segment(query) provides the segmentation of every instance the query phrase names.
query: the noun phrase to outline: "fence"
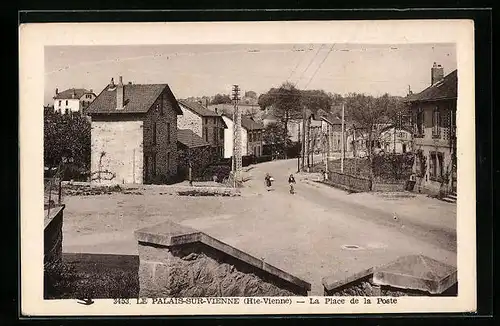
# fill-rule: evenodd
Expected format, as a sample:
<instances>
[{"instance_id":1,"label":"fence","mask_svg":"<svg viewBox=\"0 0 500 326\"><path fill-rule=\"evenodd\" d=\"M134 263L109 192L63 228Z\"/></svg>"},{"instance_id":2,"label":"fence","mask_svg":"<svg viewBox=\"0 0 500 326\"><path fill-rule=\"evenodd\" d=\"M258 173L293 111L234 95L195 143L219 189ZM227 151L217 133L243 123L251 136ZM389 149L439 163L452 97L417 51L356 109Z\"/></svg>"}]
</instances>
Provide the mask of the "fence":
<instances>
[{"instance_id":1,"label":"fence","mask_svg":"<svg viewBox=\"0 0 500 326\"><path fill-rule=\"evenodd\" d=\"M340 186L340 187L350 191L371 191L372 187L372 181L369 179L336 172L330 171L328 175L328 183L329 183L335 186Z\"/></svg>"},{"instance_id":2,"label":"fence","mask_svg":"<svg viewBox=\"0 0 500 326\"><path fill-rule=\"evenodd\" d=\"M62 205L62 179L60 174L56 174L55 176L48 178L44 178L44 208L47 212L47 216L50 216L50 210L56 208Z\"/></svg>"}]
</instances>

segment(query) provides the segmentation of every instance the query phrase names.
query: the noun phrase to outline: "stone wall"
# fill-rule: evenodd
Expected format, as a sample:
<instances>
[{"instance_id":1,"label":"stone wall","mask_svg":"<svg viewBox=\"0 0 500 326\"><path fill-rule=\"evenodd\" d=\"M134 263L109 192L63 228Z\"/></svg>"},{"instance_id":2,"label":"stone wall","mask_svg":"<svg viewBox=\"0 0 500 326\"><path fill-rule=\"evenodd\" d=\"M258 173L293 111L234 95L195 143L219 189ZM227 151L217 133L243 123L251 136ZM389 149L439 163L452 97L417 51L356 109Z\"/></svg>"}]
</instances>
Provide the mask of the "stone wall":
<instances>
[{"instance_id":1,"label":"stone wall","mask_svg":"<svg viewBox=\"0 0 500 326\"><path fill-rule=\"evenodd\" d=\"M393 183L383 183L373 182L372 185L372 191L379 192L400 192L405 191L406 183L407 182Z\"/></svg>"},{"instance_id":2,"label":"stone wall","mask_svg":"<svg viewBox=\"0 0 500 326\"><path fill-rule=\"evenodd\" d=\"M62 261L62 248L63 234L62 230L64 205L53 208L49 212L45 210L44 223L44 298L51 297L54 286L54 281L60 278L60 269Z\"/></svg>"},{"instance_id":3,"label":"stone wall","mask_svg":"<svg viewBox=\"0 0 500 326\"><path fill-rule=\"evenodd\" d=\"M266 277L255 268L251 268L240 262L231 259L203 244L193 244L185 246L175 246L168 248L150 246L140 242L139 247L140 265L139 269L140 297L205 297L282 296L293 296L298 294L300 290L270 277Z\"/></svg>"},{"instance_id":4,"label":"stone wall","mask_svg":"<svg viewBox=\"0 0 500 326\"><path fill-rule=\"evenodd\" d=\"M303 281L260 260L215 239L199 231L168 221L162 224L136 231L140 262L139 273L140 297L222 297L245 296L305 296L310 289L310 284Z\"/></svg>"},{"instance_id":5,"label":"stone wall","mask_svg":"<svg viewBox=\"0 0 500 326\"><path fill-rule=\"evenodd\" d=\"M202 130L202 118L198 115L194 113L189 109L188 109L183 105L180 102L179 105L180 106L183 113L183 115L178 117L178 121L177 121L179 130L180 129L187 129L191 130L197 135L200 137L203 137Z\"/></svg>"},{"instance_id":6,"label":"stone wall","mask_svg":"<svg viewBox=\"0 0 500 326\"><path fill-rule=\"evenodd\" d=\"M385 285L378 285L374 284L371 275L366 277L359 279L340 287L330 290L325 289L324 294L326 296L388 296L392 297L407 296L457 296L457 284L441 294L433 294L423 291L408 289L402 289Z\"/></svg>"},{"instance_id":7,"label":"stone wall","mask_svg":"<svg viewBox=\"0 0 500 326\"><path fill-rule=\"evenodd\" d=\"M145 183L151 183L155 177L162 177L167 180L175 178L177 171L178 162L177 143L177 113L165 92L156 101L146 116L144 122L144 167ZM154 125L156 122L156 139L154 139ZM152 166L156 166L156 171L152 170ZM156 159L156 164L151 163ZM149 167L146 161L149 160Z\"/></svg>"},{"instance_id":8,"label":"stone wall","mask_svg":"<svg viewBox=\"0 0 500 326\"><path fill-rule=\"evenodd\" d=\"M338 279L333 275L323 279L324 292L325 296L456 296L458 287L456 268L433 259L422 255L409 255L397 259L383 266L369 268L342 279Z\"/></svg>"},{"instance_id":9,"label":"stone wall","mask_svg":"<svg viewBox=\"0 0 500 326\"><path fill-rule=\"evenodd\" d=\"M143 183L143 122L136 119L110 121L104 120L94 117L91 123L91 178L93 182L100 183Z\"/></svg>"},{"instance_id":10,"label":"stone wall","mask_svg":"<svg viewBox=\"0 0 500 326\"><path fill-rule=\"evenodd\" d=\"M63 217L64 205L59 207L55 207L50 210L50 216L45 216L44 239L44 268L50 267L57 264L61 262L62 252L62 238L63 236L62 231ZM45 213L46 215L48 211L46 209Z\"/></svg>"}]
</instances>

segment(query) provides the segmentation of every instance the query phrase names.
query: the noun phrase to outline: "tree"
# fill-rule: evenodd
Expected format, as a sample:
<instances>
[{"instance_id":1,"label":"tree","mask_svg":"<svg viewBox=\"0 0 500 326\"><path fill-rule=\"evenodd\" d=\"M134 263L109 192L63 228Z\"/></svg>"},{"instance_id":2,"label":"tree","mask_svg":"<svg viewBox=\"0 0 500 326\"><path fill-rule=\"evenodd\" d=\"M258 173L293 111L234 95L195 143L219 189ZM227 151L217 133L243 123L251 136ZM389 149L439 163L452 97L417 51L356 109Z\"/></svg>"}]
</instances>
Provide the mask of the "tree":
<instances>
[{"instance_id":1,"label":"tree","mask_svg":"<svg viewBox=\"0 0 500 326\"><path fill-rule=\"evenodd\" d=\"M225 94L216 94L213 99L212 98L211 104L228 104L232 103L232 101L229 95Z\"/></svg>"},{"instance_id":2,"label":"tree","mask_svg":"<svg viewBox=\"0 0 500 326\"><path fill-rule=\"evenodd\" d=\"M274 122L266 126L263 133L263 142L270 147L273 155L277 152L282 153L286 153L287 148L291 145L291 141L289 136L284 137L284 132L285 128L282 122Z\"/></svg>"},{"instance_id":3,"label":"tree","mask_svg":"<svg viewBox=\"0 0 500 326\"><path fill-rule=\"evenodd\" d=\"M372 165L373 161L373 148L372 144L375 128L378 124L390 122L389 112L396 110L396 102L392 97L387 94L376 98L372 96L361 94L351 93L346 98L346 104L345 109L348 113L351 119L358 123L363 130L367 133L367 151L370 164L370 174L373 179L373 169Z\"/></svg>"},{"instance_id":4,"label":"tree","mask_svg":"<svg viewBox=\"0 0 500 326\"><path fill-rule=\"evenodd\" d=\"M259 97L259 105L262 109L272 105L274 109L273 114L282 124L283 130L283 139L288 139L288 124L290 119L301 117L301 91L297 89L294 85L289 82L284 82L278 89L272 88L267 93L263 94ZM286 150L285 152L285 158L286 156Z\"/></svg>"},{"instance_id":5,"label":"tree","mask_svg":"<svg viewBox=\"0 0 500 326\"><path fill-rule=\"evenodd\" d=\"M71 163L78 168L88 170L90 166L91 138L91 128L90 123L85 116L76 113L64 115L54 112L53 108L45 108L44 113L44 165L50 168L55 167L65 160Z\"/></svg>"},{"instance_id":6,"label":"tree","mask_svg":"<svg viewBox=\"0 0 500 326\"><path fill-rule=\"evenodd\" d=\"M248 98L258 99L257 98L257 93L253 91L249 91L245 92L244 96Z\"/></svg>"},{"instance_id":7,"label":"tree","mask_svg":"<svg viewBox=\"0 0 500 326\"><path fill-rule=\"evenodd\" d=\"M317 112L318 110L322 110L327 112L331 111L333 101L331 97L323 90L301 90L302 97L301 95L302 104L307 108L313 112Z\"/></svg>"}]
</instances>

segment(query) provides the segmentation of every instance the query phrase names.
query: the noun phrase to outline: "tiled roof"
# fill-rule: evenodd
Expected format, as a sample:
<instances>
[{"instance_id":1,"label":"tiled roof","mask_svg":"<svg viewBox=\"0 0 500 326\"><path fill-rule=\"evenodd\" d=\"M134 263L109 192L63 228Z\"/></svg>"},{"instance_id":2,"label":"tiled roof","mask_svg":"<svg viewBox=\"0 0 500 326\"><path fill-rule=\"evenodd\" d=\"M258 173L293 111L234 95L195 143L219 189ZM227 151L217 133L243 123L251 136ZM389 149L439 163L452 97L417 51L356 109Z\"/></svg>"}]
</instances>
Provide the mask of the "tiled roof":
<instances>
[{"instance_id":1,"label":"tiled roof","mask_svg":"<svg viewBox=\"0 0 500 326\"><path fill-rule=\"evenodd\" d=\"M194 148L199 147L210 146L210 144L209 143L205 141L191 130L189 129L177 129L177 138L178 142L185 146L189 148Z\"/></svg>"},{"instance_id":2,"label":"tiled roof","mask_svg":"<svg viewBox=\"0 0 500 326\"><path fill-rule=\"evenodd\" d=\"M264 129L264 125L262 123L254 121L253 119L243 116L242 115L241 120L242 127L248 130L255 130Z\"/></svg>"},{"instance_id":3,"label":"tiled roof","mask_svg":"<svg viewBox=\"0 0 500 326\"><path fill-rule=\"evenodd\" d=\"M241 123L242 127L248 130L257 130L264 129L264 127L263 123L254 121L253 119L243 116L241 118ZM226 114L223 114L223 116L231 120L232 120L232 117Z\"/></svg>"},{"instance_id":4,"label":"tiled roof","mask_svg":"<svg viewBox=\"0 0 500 326\"><path fill-rule=\"evenodd\" d=\"M151 107L163 91L170 97L172 105L178 114L182 114L182 111L178 105L177 101L171 91L167 84L124 84L124 97L125 105L123 109L119 110L116 109L116 88L109 90L109 85L106 85L106 87L89 106L87 112L89 114L104 114L117 113L121 114L128 113L147 113Z\"/></svg>"},{"instance_id":5,"label":"tiled roof","mask_svg":"<svg viewBox=\"0 0 500 326\"><path fill-rule=\"evenodd\" d=\"M84 89L72 88L58 93L55 97L54 95L54 99L71 99L76 98L74 99L79 99L85 94L93 93L88 90ZM73 94L75 94L74 98L73 95Z\"/></svg>"},{"instance_id":6,"label":"tiled roof","mask_svg":"<svg viewBox=\"0 0 500 326\"><path fill-rule=\"evenodd\" d=\"M335 115L330 113L326 113L328 114L322 116L321 118L325 120L329 123L333 125L340 125L342 124L342 120Z\"/></svg>"},{"instance_id":7,"label":"tiled roof","mask_svg":"<svg viewBox=\"0 0 500 326\"><path fill-rule=\"evenodd\" d=\"M218 114L208 109L204 106L196 102L192 102L184 100L179 100L178 102L183 106L192 111L200 116L205 117L218 116Z\"/></svg>"},{"instance_id":8,"label":"tiled roof","mask_svg":"<svg viewBox=\"0 0 500 326\"><path fill-rule=\"evenodd\" d=\"M417 102L434 101L448 99L457 99L457 70L454 70L440 81L430 86L421 92L417 94L413 94L406 97L404 101L411 102Z\"/></svg>"}]
</instances>

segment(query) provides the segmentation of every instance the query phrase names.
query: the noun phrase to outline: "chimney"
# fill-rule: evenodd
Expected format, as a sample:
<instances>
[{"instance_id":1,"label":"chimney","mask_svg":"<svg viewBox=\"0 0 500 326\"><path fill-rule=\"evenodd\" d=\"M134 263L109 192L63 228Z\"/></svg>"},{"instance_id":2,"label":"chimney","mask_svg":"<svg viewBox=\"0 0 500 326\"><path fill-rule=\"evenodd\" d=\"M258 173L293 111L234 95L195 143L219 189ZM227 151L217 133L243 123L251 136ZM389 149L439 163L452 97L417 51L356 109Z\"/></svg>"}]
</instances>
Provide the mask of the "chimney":
<instances>
[{"instance_id":1,"label":"chimney","mask_svg":"<svg viewBox=\"0 0 500 326\"><path fill-rule=\"evenodd\" d=\"M73 89L72 98L74 99L76 97L76 93L75 89Z\"/></svg>"},{"instance_id":2,"label":"chimney","mask_svg":"<svg viewBox=\"0 0 500 326\"><path fill-rule=\"evenodd\" d=\"M218 116L219 114L218 109L216 106L215 111L215 112Z\"/></svg>"},{"instance_id":3,"label":"chimney","mask_svg":"<svg viewBox=\"0 0 500 326\"><path fill-rule=\"evenodd\" d=\"M110 90L111 89L115 87L114 81L114 77L113 79L112 77L109 85Z\"/></svg>"},{"instance_id":4,"label":"chimney","mask_svg":"<svg viewBox=\"0 0 500 326\"><path fill-rule=\"evenodd\" d=\"M124 108L124 87L123 83L122 76L119 77L119 82L117 86L116 94L117 98L117 110L120 110Z\"/></svg>"},{"instance_id":5,"label":"chimney","mask_svg":"<svg viewBox=\"0 0 500 326\"><path fill-rule=\"evenodd\" d=\"M442 66L441 65L437 65L435 61L431 70L431 85L433 85L438 82L444 78L444 70Z\"/></svg>"},{"instance_id":6,"label":"chimney","mask_svg":"<svg viewBox=\"0 0 500 326\"><path fill-rule=\"evenodd\" d=\"M55 94L58 95L59 91L58 93L58 88L55 89Z\"/></svg>"},{"instance_id":7,"label":"chimney","mask_svg":"<svg viewBox=\"0 0 500 326\"><path fill-rule=\"evenodd\" d=\"M88 90L91 92L89 93L93 93L93 89Z\"/></svg>"}]
</instances>

